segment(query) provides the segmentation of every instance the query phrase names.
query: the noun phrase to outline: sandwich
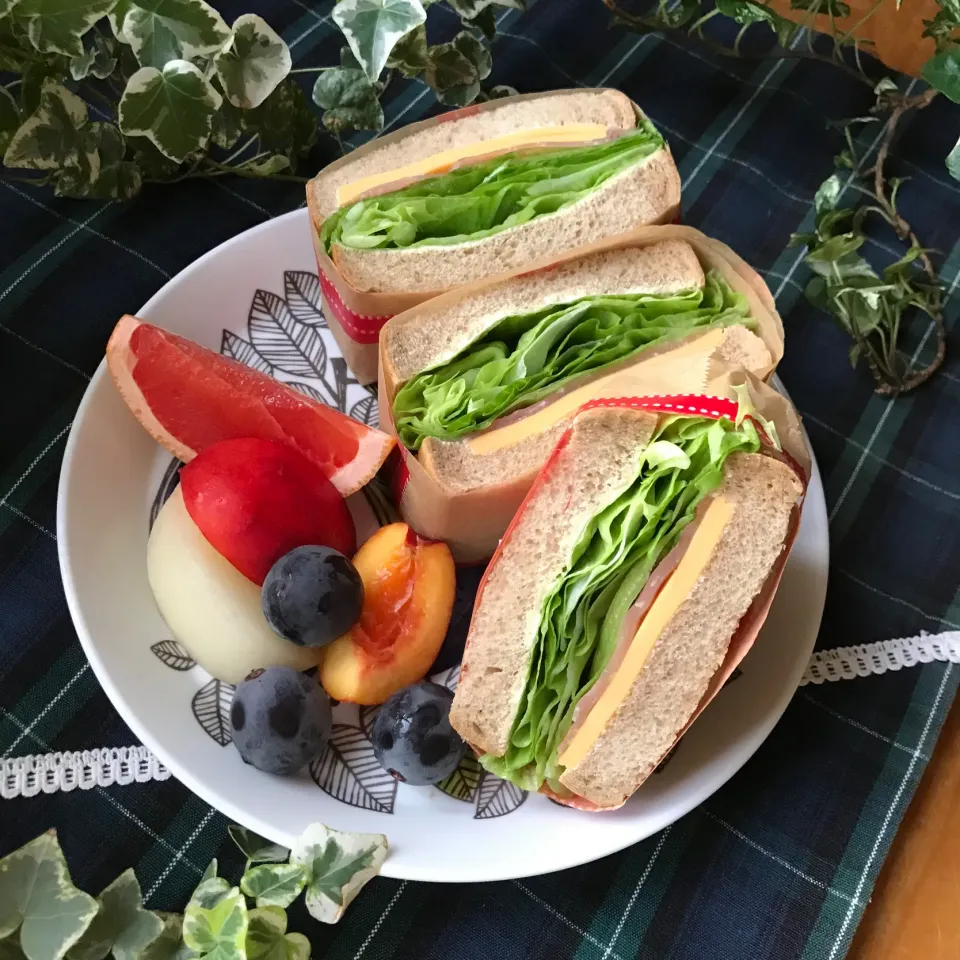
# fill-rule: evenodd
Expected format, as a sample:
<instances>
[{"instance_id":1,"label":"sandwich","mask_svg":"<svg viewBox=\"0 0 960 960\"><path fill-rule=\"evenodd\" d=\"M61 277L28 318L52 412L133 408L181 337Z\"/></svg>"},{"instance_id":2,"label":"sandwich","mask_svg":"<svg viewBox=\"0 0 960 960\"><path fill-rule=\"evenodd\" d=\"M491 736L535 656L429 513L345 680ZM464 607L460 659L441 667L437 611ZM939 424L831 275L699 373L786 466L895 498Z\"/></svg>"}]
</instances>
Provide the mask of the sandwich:
<instances>
[{"instance_id":1,"label":"sandwich","mask_svg":"<svg viewBox=\"0 0 960 960\"><path fill-rule=\"evenodd\" d=\"M418 123L373 141L327 167L308 184L307 195L323 291L334 333L360 344L374 344L383 319L442 292L642 225L674 220L679 212L680 180L667 144L650 122L624 93L608 89L582 89L504 98ZM350 349L348 363L361 355Z\"/></svg>"},{"instance_id":2,"label":"sandwich","mask_svg":"<svg viewBox=\"0 0 960 960\"><path fill-rule=\"evenodd\" d=\"M483 767L529 791L539 790L568 805L590 810L618 808L639 787L721 686L752 643L767 612L797 526L808 463L793 413L776 425L752 409L758 397L762 406L787 404L761 383L740 388L741 403L706 397L598 400L584 407L567 428L499 546L479 588L450 719L453 726L478 753ZM794 457L778 439L780 425L789 437Z\"/></svg>"},{"instance_id":3,"label":"sandwich","mask_svg":"<svg viewBox=\"0 0 960 960\"><path fill-rule=\"evenodd\" d=\"M460 560L488 557L550 451L578 407L596 397L684 392L716 392L726 371L745 370L763 379L772 372L784 349L782 327L764 282L728 248L688 227L649 227L549 262L546 266L451 292L394 318L382 328L380 347L380 424L398 435L409 475L400 504L406 519L423 534L448 540ZM482 528L471 529L466 522L472 513L485 516ZM442 505L458 500L448 523Z\"/></svg>"}]
</instances>

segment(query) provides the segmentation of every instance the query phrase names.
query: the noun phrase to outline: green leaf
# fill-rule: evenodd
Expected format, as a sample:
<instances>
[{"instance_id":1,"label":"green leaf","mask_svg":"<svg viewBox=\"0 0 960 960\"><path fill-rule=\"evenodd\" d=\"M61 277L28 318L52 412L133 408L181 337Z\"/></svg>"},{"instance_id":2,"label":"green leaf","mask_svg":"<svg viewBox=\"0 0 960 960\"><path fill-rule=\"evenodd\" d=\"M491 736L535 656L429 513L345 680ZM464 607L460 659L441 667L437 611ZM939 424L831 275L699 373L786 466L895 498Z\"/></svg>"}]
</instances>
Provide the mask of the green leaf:
<instances>
[{"instance_id":1,"label":"green leaf","mask_svg":"<svg viewBox=\"0 0 960 960\"><path fill-rule=\"evenodd\" d=\"M774 24L777 15L774 11L760 3L756 3L751 0L716 0L716 9L722 14L733 19L738 23L745 25L750 23L763 22Z\"/></svg>"},{"instance_id":2,"label":"green leaf","mask_svg":"<svg viewBox=\"0 0 960 960\"><path fill-rule=\"evenodd\" d=\"M333 19L344 35L351 49L369 80L374 81L378 79L394 46L401 38L426 20L426 12L419 0L341 0L334 8L332 15Z\"/></svg>"},{"instance_id":3,"label":"green leaf","mask_svg":"<svg viewBox=\"0 0 960 960\"><path fill-rule=\"evenodd\" d=\"M270 906L252 910L249 915L249 925L246 943L247 960L310 960L310 944L306 937L298 933L286 934L287 920L285 912L279 907Z\"/></svg>"},{"instance_id":4,"label":"green leaf","mask_svg":"<svg viewBox=\"0 0 960 960\"><path fill-rule=\"evenodd\" d=\"M71 881L66 862L58 843L55 831L49 831L0 860L0 941L19 930L21 950L29 960L61 960L90 924L97 912L97 901L75 888Z\"/></svg>"},{"instance_id":5,"label":"green leaf","mask_svg":"<svg viewBox=\"0 0 960 960\"><path fill-rule=\"evenodd\" d=\"M448 5L463 19L474 19L486 10L491 9L495 6L519 10L525 10L525 4L520 0L447 0Z\"/></svg>"},{"instance_id":6,"label":"green leaf","mask_svg":"<svg viewBox=\"0 0 960 960\"><path fill-rule=\"evenodd\" d=\"M261 106L253 110L243 112L246 131L259 135L261 148L286 155L294 168L300 158L306 156L315 142L318 134L318 119L301 88L292 78L286 78Z\"/></svg>"},{"instance_id":7,"label":"green leaf","mask_svg":"<svg viewBox=\"0 0 960 960\"><path fill-rule=\"evenodd\" d=\"M661 0L655 13L655 20L665 28L677 28L686 25L700 12L700 0L679 0L675 3L670 3L665 0Z\"/></svg>"},{"instance_id":8,"label":"green leaf","mask_svg":"<svg viewBox=\"0 0 960 960\"><path fill-rule=\"evenodd\" d=\"M815 14L832 16L838 18L850 16L850 5L842 0L791 0L789 8L806 10Z\"/></svg>"},{"instance_id":9,"label":"green leaf","mask_svg":"<svg viewBox=\"0 0 960 960\"><path fill-rule=\"evenodd\" d=\"M5 87L0 86L0 154L5 152L14 134L21 122L19 107L15 99Z\"/></svg>"},{"instance_id":10,"label":"green leaf","mask_svg":"<svg viewBox=\"0 0 960 960\"><path fill-rule=\"evenodd\" d=\"M849 349L849 355L848 353L851 368L855 368L860 358L862 351L862 344L859 342L854 342Z\"/></svg>"},{"instance_id":11,"label":"green leaf","mask_svg":"<svg viewBox=\"0 0 960 960\"><path fill-rule=\"evenodd\" d=\"M323 122L326 127L338 135L346 131L367 129L378 131L382 128L384 120L376 89L362 70L343 68L334 68L320 73L313 90L313 100L324 109Z\"/></svg>"},{"instance_id":12,"label":"green leaf","mask_svg":"<svg viewBox=\"0 0 960 960\"><path fill-rule=\"evenodd\" d=\"M262 18L254 14L243 14L234 23L231 38L215 59L216 70L227 98L235 106L247 109L259 106L277 87L290 71L292 62L287 44Z\"/></svg>"},{"instance_id":13,"label":"green leaf","mask_svg":"<svg viewBox=\"0 0 960 960\"><path fill-rule=\"evenodd\" d=\"M845 234L833 237L820 245L805 258L808 263L832 263L857 250L861 247L864 241L864 237L853 234Z\"/></svg>"},{"instance_id":14,"label":"green leaf","mask_svg":"<svg viewBox=\"0 0 960 960\"><path fill-rule=\"evenodd\" d=\"M0 960L26 960L25 956L21 950L18 938L14 937L0 940Z\"/></svg>"},{"instance_id":15,"label":"green leaf","mask_svg":"<svg viewBox=\"0 0 960 960\"><path fill-rule=\"evenodd\" d=\"M169 61L207 56L219 50L231 36L229 29L218 12L203 0L121 0L111 22L118 39L130 45L140 65L162 69Z\"/></svg>"},{"instance_id":16,"label":"green leaf","mask_svg":"<svg viewBox=\"0 0 960 960\"><path fill-rule=\"evenodd\" d=\"M248 118L252 111L244 110L234 106L227 100L223 100L220 110L214 115L211 133L211 140L215 145L224 149L230 149L236 144L242 134L248 131Z\"/></svg>"},{"instance_id":17,"label":"green leaf","mask_svg":"<svg viewBox=\"0 0 960 960\"><path fill-rule=\"evenodd\" d=\"M393 48L387 62L387 67L398 70L405 76L409 78L416 77L426 68L427 58L427 48L426 27L421 24L401 38Z\"/></svg>"},{"instance_id":18,"label":"green leaf","mask_svg":"<svg viewBox=\"0 0 960 960\"><path fill-rule=\"evenodd\" d=\"M305 886L307 878L305 870L301 865L293 863L270 863L253 867L246 872L241 880L241 889L247 896L255 899L258 907L269 906L288 907L299 895Z\"/></svg>"},{"instance_id":19,"label":"green leaf","mask_svg":"<svg viewBox=\"0 0 960 960\"><path fill-rule=\"evenodd\" d=\"M17 18L26 21L30 41L37 50L44 53L56 52L71 56L83 56L82 35L111 10L117 0L19 0L16 10Z\"/></svg>"},{"instance_id":20,"label":"green leaf","mask_svg":"<svg viewBox=\"0 0 960 960\"><path fill-rule=\"evenodd\" d=\"M143 907L141 890L133 870L128 869L103 891L98 899L99 909L93 921L81 937L68 953L67 960L102 960L112 953L114 960L136 960L139 953L156 939L163 931L164 923L158 916Z\"/></svg>"},{"instance_id":21,"label":"green leaf","mask_svg":"<svg viewBox=\"0 0 960 960\"><path fill-rule=\"evenodd\" d=\"M378 873L388 851L387 838L379 834L364 834L335 831L320 823L309 826L294 846L291 855L291 862L303 865L309 875L305 897L307 909L314 918L326 923L336 923L362 887Z\"/></svg>"},{"instance_id":22,"label":"green leaf","mask_svg":"<svg viewBox=\"0 0 960 960\"><path fill-rule=\"evenodd\" d=\"M34 56L35 52L26 37L25 28L11 18L0 19L0 71L7 71L15 73L23 73Z\"/></svg>"},{"instance_id":23,"label":"green leaf","mask_svg":"<svg viewBox=\"0 0 960 960\"><path fill-rule=\"evenodd\" d=\"M946 167L950 175L955 179L960 180L960 138L947 156L945 161Z\"/></svg>"},{"instance_id":24,"label":"green leaf","mask_svg":"<svg viewBox=\"0 0 960 960\"><path fill-rule=\"evenodd\" d=\"M127 140L134 149L133 162L139 169L143 176L152 180L168 180L180 172L182 164L171 160L162 154L150 141L143 137L135 137Z\"/></svg>"},{"instance_id":25,"label":"green leaf","mask_svg":"<svg viewBox=\"0 0 960 960\"><path fill-rule=\"evenodd\" d=\"M922 69L922 78L933 87L955 102L960 103L960 47L951 47L938 53L925 63Z\"/></svg>"},{"instance_id":26,"label":"green leaf","mask_svg":"<svg viewBox=\"0 0 960 960\"><path fill-rule=\"evenodd\" d=\"M874 86L874 92L878 97L890 92L897 92L898 88L896 83L890 76L885 76Z\"/></svg>"},{"instance_id":27,"label":"green leaf","mask_svg":"<svg viewBox=\"0 0 960 960\"><path fill-rule=\"evenodd\" d=\"M187 947L209 960L244 960L248 922L248 915L245 900L238 888L231 888L221 877L201 882L185 911L183 923L183 940Z\"/></svg>"},{"instance_id":28,"label":"green leaf","mask_svg":"<svg viewBox=\"0 0 960 960\"><path fill-rule=\"evenodd\" d=\"M816 192L814 200L815 211L818 217L823 213L834 210L842 188L840 178L835 174L826 179L820 186Z\"/></svg>"},{"instance_id":29,"label":"green leaf","mask_svg":"<svg viewBox=\"0 0 960 960\"><path fill-rule=\"evenodd\" d=\"M250 863L281 863L287 860L290 853L289 849L266 839L240 825L232 824L228 826L228 834Z\"/></svg>"},{"instance_id":30,"label":"green leaf","mask_svg":"<svg viewBox=\"0 0 960 960\"><path fill-rule=\"evenodd\" d=\"M435 91L439 100L446 105L463 106L475 100L480 91L480 82L488 76L492 68L492 60L489 49L470 33L463 31L450 42L428 48L428 59L425 77L427 82Z\"/></svg>"},{"instance_id":31,"label":"green leaf","mask_svg":"<svg viewBox=\"0 0 960 960\"><path fill-rule=\"evenodd\" d=\"M114 54L115 42L111 39L95 34L89 47L85 46L83 55L70 58L69 68L72 78L76 81L92 76L98 79L104 79L110 76L116 68L117 60Z\"/></svg>"},{"instance_id":32,"label":"green leaf","mask_svg":"<svg viewBox=\"0 0 960 960\"><path fill-rule=\"evenodd\" d=\"M213 116L223 103L221 96L195 65L183 60L173 60L165 66L162 72L152 67L143 67L130 77L119 104L119 125L124 134L145 136L166 156L178 162L205 146L210 137Z\"/></svg>"},{"instance_id":33,"label":"green leaf","mask_svg":"<svg viewBox=\"0 0 960 960\"><path fill-rule=\"evenodd\" d=\"M182 937L183 918L180 914L166 913L158 913L164 927L158 937L139 953L137 960L190 960L198 955L183 944Z\"/></svg>"},{"instance_id":34,"label":"green leaf","mask_svg":"<svg viewBox=\"0 0 960 960\"><path fill-rule=\"evenodd\" d=\"M86 104L77 96L55 81L48 79L43 82L39 106L13 135L4 155L4 162L8 167L41 170L54 170L69 164L81 163L81 154L87 155L90 151L81 131L88 119Z\"/></svg>"}]
</instances>

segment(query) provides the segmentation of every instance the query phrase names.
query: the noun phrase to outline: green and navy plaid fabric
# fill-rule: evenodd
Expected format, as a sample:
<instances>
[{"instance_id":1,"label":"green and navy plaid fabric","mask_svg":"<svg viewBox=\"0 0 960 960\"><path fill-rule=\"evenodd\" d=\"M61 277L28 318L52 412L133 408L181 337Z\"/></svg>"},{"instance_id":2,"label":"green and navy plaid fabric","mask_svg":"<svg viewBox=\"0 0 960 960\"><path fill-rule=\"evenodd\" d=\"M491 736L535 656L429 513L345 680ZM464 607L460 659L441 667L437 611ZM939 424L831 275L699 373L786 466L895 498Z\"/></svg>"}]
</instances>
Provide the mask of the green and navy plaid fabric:
<instances>
[{"instance_id":1,"label":"green and navy plaid fabric","mask_svg":"<svg viewBox=\"0 0 960 960\"><path fill-rule=\"evenodd\" d=\"M827 121L865 114L871 92L824 65L799 61L718 61L665 39L609 29L607 11L595 0L548 0L524 12L501 11L491 81L530 91L575 85L617 86L640 103L669 141L683 178L685 221L728 243L765 275L785 320L788 348L780 373L803 413L823 473L830 511L832 544L830 588L818 648L830 649L960 626L960 368L954 328L960 308L960 187L948 178L942 162L957 134L956 108L942 101L909 120L894 150L893 173L913 178L902 190L902 205L926 245L941 252L952 343L943 373L917 393L894 403L873 394L867 373L849 369L845 336L801 295L807 275L798 250L786 248L791 232L809 228L811 195L830 170L840 139ZM960 675L949 663L934 662L877 675L801 688L770 738L740 773L700 808L658 835L608 859L559 874L491 885L444 886L376 879L336 927L324 927L296 912L292 926L310 935L316 957L523 960L661 958L700 960L836 960L844 955L907 803L929 758ZM303 204L298 185L224 180L150 188L128 204L70 201L0 180L0 757L133 745L135 741L96 682L71 626L58 573L55 527L57 475L70 423L114 323L197 257L241 231ZM151 907L180 910L211 856L229 872L241 869L222 816L171 780L0 800L0 853L7 853L48 827L57 827L77 884L96 893L127 866L134 866ZM270 0L258 8L289 42L297 67L336 63L341 40L328 18L330 3ZM439 109L424 85L394 83L385 104L388 130ZM435 10L437 40L456 31L455 19ZM333 158L337 146L325 137L312 158L317 167ZM878 126L865 126L860 147L876 150ZM892 237L876 237L869 249L883 259ZM923 357L931 345L919 336L910 347ZM223 9L228 22L242 10Z\"/></svg>"}]
</instances>

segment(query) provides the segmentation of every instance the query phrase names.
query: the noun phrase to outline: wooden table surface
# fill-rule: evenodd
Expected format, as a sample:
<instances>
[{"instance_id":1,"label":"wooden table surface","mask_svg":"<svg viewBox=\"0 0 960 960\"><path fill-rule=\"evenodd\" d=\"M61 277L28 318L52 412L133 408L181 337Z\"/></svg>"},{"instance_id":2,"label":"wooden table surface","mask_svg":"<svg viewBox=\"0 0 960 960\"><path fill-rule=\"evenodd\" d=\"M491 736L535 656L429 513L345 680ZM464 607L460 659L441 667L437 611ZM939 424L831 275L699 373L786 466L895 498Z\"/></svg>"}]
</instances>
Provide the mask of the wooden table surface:
<instances>
[{"instance_id":1,"label":"wooden table surface","mask_svg":"<svg viewBox=\"0 0 960 960\"><path fill-rule=\"evenodd\" d=\"M958 960L960 956L960 703L959 699L949 715L932 757L896 837L848 956L848 960Z\"/></svg>"}]
</instances>

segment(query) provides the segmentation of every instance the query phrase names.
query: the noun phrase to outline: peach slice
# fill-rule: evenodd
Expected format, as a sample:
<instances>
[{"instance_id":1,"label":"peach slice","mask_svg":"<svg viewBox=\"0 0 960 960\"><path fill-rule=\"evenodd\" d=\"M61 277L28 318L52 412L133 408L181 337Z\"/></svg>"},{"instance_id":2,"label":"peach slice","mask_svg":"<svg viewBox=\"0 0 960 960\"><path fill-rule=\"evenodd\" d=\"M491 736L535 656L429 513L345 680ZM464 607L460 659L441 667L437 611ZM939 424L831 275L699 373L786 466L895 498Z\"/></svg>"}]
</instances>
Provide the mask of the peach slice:
<instances>
[{"instance_id":1,"label":"peach slice","mask_svg":"<svg viewBox=\"0 0 960 960\"><path fill-rule=\"evenodd\" d=\"M363 581L365 592L363 609L357 625L326 648L320 669L320 682L329 695L338 700L367 705L380 704L402 688L423 678L436 658L449 625L455 593L455 566L450 550L445 543L420 539L405 523L395 523L382 528L361 547L353 561Z\"/></svg>"}]
</instances>

